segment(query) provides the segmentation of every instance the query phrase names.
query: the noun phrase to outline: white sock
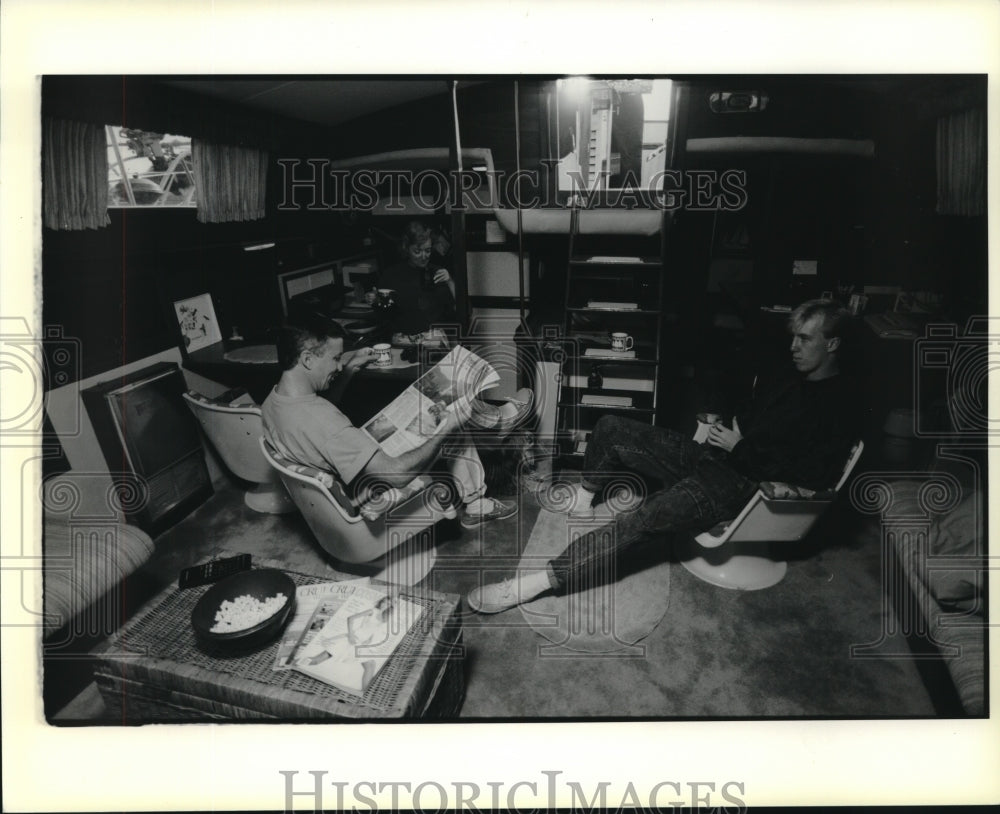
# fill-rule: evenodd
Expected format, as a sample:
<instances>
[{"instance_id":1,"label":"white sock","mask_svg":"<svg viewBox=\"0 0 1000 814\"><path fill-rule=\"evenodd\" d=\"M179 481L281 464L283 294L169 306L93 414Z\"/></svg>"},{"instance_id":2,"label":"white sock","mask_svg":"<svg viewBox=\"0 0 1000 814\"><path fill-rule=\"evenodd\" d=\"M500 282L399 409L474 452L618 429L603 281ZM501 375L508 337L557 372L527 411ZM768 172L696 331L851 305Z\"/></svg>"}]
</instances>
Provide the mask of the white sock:
<instances>
[{"instance_id":1,"label":"white sock","mask_svg":"<svg viewBox=\"0 0 1000 814\"><path fill-rule=\"evenodd\" d=\"M542 593L551 589L551 584L546 570L540 571L523 572L518 575L518 597L522 602L530 600Z\"/></svg>"},{"instance_id":2,"label":"white sock","mask_svg":"<svg viewBox=\"0 0 1000 814\"><path fill-rule=\"evenodd\" d=\"M493 509L493 504L492 499L483 497L479 498L476 498L466 503L465 508L469 513L474 515L487 513Z\"/></svg>"},{"instance_id":3,"label":"white sock","mask_svg":"<svg viewBox=\"0 0 1000 814\"><path fill-rule=\"evenodd\" d=\"M573 511L578 512L584 511L591 508L595 494L584 488L581 484L576 484L575 491L573 498Z\"/></svg>"},{"instance_id":4,"label":"white sock","mask_svg":"<svg viewBox=\"0 0 1000 814\"><path fill-rule=\"evenodd\" d=\"M518 414L518 408L514 403L507 402L501 405L498 408L499 417L505 419L512 419Z\"/></svg>"}]
</instances>

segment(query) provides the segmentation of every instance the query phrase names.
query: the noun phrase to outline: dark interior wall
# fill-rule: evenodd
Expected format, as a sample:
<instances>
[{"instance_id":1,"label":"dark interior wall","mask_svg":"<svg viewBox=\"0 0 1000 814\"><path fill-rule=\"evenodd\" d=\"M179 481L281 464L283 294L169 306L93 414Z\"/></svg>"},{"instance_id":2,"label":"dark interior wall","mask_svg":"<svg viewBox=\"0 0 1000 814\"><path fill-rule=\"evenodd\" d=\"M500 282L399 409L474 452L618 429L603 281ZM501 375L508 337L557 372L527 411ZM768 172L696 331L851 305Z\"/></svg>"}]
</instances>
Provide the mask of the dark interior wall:
<instances>
[{"instance_id":1,"label":"dark interior wall","mask_svg":"<svg viewBox=\"0 0 1000 814\"><path fill-rule=\"evenodd\" d=\"M195 209L109 209L110 226L95 230L69 231L42 230L42 287L44 324L62 327L65 335L82 340L80 375L86 378L147 357L176 345L175 324L168 319L170 298L212 292L219 318L228 330L234 324L249 338L276 319L277 272L353 251L357 240L342 214L278 211L280 180L277 163L271 160L265 218L257 221L211 224L197 222ZM264 117L138 78L106 77L45 77L42 90L43 115L104 124L116 124L259 146L274 156L309 156L334 147L327 133L308 125L273 117ZM242 245L275 241L274 250L247 253Z\"/></svg>"},{"instance_id":2,"label":"dark interior wall","mask_svg":"<svg viewBox=\"0 0 1000 814\"><path fill-rule=\"evenodd\" d=\"M835 285L892 285L944 293L956 308L969 307L979 297L985 305L986 219L947 217L935 214L936 188L935 128L938 117L964 107L985 106L985 81L978 77L708 77L683 80L681 139L720 136L768 136L870 139L876 149L872 158L777 154L692 154L682 158L685 168L740 169L747 173L748 202L742 213L724 214L683 212L677 219L674 239L679 261L694 275L689 287L702 289L723 221L741 220L749 228L755 280L764 299L787 293L792 259L819 259L819 276L812 287L831 291ZM707 101L711 91L764 91L770 98L762 113L712 114Z\"/></svg>"}]
</instances>

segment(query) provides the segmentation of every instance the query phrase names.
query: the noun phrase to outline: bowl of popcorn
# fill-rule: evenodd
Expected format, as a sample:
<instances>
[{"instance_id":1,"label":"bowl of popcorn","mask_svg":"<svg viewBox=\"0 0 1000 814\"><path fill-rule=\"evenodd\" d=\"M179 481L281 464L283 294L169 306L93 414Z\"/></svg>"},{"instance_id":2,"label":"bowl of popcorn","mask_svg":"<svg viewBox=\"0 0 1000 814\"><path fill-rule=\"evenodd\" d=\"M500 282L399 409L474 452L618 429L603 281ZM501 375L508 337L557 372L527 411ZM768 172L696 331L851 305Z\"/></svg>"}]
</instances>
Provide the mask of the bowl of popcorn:
<instances>
[{"instance_id":1,"label":"bowl of popcorn","mask_svg":"<svg viewBox=\"0 0 1000 814\"><path fill-rule=\"evenodd\" d=\"M296 585L287 574L277 569L256 569L235 574L215 584L199 599L192 612L191 621L197 637L205 644L236 649L248 649L261 647L277 638L290 617L294 604Z\"/></svg>"}]
</instances>

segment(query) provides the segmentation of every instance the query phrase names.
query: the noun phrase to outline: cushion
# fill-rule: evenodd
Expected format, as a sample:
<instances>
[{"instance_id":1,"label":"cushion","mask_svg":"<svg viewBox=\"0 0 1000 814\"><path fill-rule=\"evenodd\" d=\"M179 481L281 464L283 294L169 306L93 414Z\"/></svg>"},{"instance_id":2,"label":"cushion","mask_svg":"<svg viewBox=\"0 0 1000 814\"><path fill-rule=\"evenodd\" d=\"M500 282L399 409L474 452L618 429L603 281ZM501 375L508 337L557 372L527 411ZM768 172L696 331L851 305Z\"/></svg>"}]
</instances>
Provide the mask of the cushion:
<instances>
[{"instance_id":1,"label":"cushion","mask_svg":"<svg viewBox=\"0 0 1000 814\"><path fill-rule=\"evenodd\" d=\"M44 635L49 636L114 588L150 558L154 550L153 542L147 533L127 523L111 495L115 491L110 476L69 472L47 479L43 485L43 525Z\"/></svg>"},{"instance_id":2,"label":"cushion","mask_svg":"<svg viewBox=\"0 0 1000 814\"><path fill-rule=\"evenodd\" d=\"M928 556L924 559L917 556L920 550L915 535L896 535L894 544L913 596L920 600L920 611L928 622L930 637L943 646L957 649L957 655L946 658L945 662L967 715L981 715L985 708L985 630L979 617L984 614L983 601L985 565L982 538L982 497L975 492L962 500L956 508L946 514L933 517L928 524ZM920 481L905 480L892 483L893 502L886 519L920 517L924 514L919 501ZM947 569L936 567L935 558L948 557L956 567ZM968 558L969 562L954 563L954 558Z\"/></svg>"},{"instance_id":3,"label":"cushion","mask_svg":"<svg viewBox=\"0 0 1000 814\"><path fill-rule=\"evenodd\" d=\"M292 472L319 481L343 509L352 517L363 516L366 520L373 521L407 500L430 485L430 480L423 476L416 477L404 487L392 488L370 489L365 499L356 503L350 498L348 489L338 477L332 472L292 461L271 449L271 454L278 463Z\"/></svg>"},{"instance_id":4,"label":"cushion","mask_svg":"<svg viewBox=\"0 0 1000 814\"><path fill-rule=\"evenodd\" d=\"M832 500L836 494L833 490L814 490L801 486L795 486L784 482L764 481L759 484L760 489L768 499L775 500Z\"/></svg>"},{"instance_id":5,"label":"cushion","mask_svg":"<svg viewBox=\"0 0 1000 814\"><path fill-rule=\"evenodd\" d=\"M356 517L359 513L356 505L349 495L347 489L341 480L332 472L296 462L279 454L271 448L270 453L279 464L292 472L317 481L325 487L336 502L350 517Z\"/></svg>"},{"instance_id":6,"label":"cushion","mask_svg":"<svg viewBox=\"0 0 1000 814\"><path fill-rule=\"evenodd\" d=\"M307 465L295 463L287 459L279 459L279 461L284 467L297 474L319 481L325 488L330 489L334 486L336 480L333 474L328 471L323 470Z\"/></svg>"},{"instance_id":7,"label":"cushion","mask_svg":"<svg viewBox=\"0 0 1000 814\"><path fill-rule=\"evenodd\" d=\"M977 494L972 494L965 499L952 511L931 521L929 532L929 547L931 556L969 558L969 568L941 569L935 567L932 559L928 564L928 582L931 593L943 606L983 614L983 609L978 600L983 590L983 577L986 569L980 544L982 538L981 517L984 509Z\"/></svg>"},{"instance_id":8,"label":"cushion","mask_svg":"<svg viewBox=\"0 0 1000 814\"><path fill-rule=\"evenodd\" d=\"M91 525L56 520L46 520L44 542L45 549L44 572L44 632L47 637L121 583L152 556L154 545L148 534L134 526L125 524Z\"/></svg>"}]
</instances>

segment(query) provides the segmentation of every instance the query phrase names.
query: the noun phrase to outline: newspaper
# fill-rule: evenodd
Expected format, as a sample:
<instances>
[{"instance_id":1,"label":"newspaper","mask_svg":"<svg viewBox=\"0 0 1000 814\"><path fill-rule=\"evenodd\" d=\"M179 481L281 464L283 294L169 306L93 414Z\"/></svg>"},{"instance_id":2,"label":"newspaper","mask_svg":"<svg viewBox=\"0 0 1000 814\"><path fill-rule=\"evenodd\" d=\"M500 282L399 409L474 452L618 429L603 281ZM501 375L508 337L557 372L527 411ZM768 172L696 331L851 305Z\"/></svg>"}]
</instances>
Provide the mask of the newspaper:
<instances>
[{"instance_id":1,"label":"newspaper","mask_svg":"<svg viewBox=\"0 0 1000 814\"><path fill-rule=\"evenodd\" d=\"M293 617L286 627L279 644L273 670L278 671L292 669L291 657L299 643L319 604L324 600L338 607L360 586L365 587L370 586L370 578L364 578L298 586L295 595L296 602Z\"/></svg>"},{"instance_id":2,"label":"newspaper","mask_svg":"<svg viewBox=\"0 0 1000 814\"><path fill-rule=\"evenodd\" d=\"M501 378L490 364L474 353L458 345L431 369L420 377L392 402L361 428L376 441L387 455L395 457L421 446L439 430L445 411L464 419L471 413L473 400L482 392L498 384Z\"/></svg>"},{"instance_id":3,"label":"newspaper","mask_svg":"<svg viewBox=\"0 0 1000 814\"><path fill-rule=\"evenodd\" d=\"M419 605L383 591L358 586L346 599L334 598L319 602L291 658L291 665L297 671L356 695L362 695L423 612Z\"/></svg>"}]
</instances>

